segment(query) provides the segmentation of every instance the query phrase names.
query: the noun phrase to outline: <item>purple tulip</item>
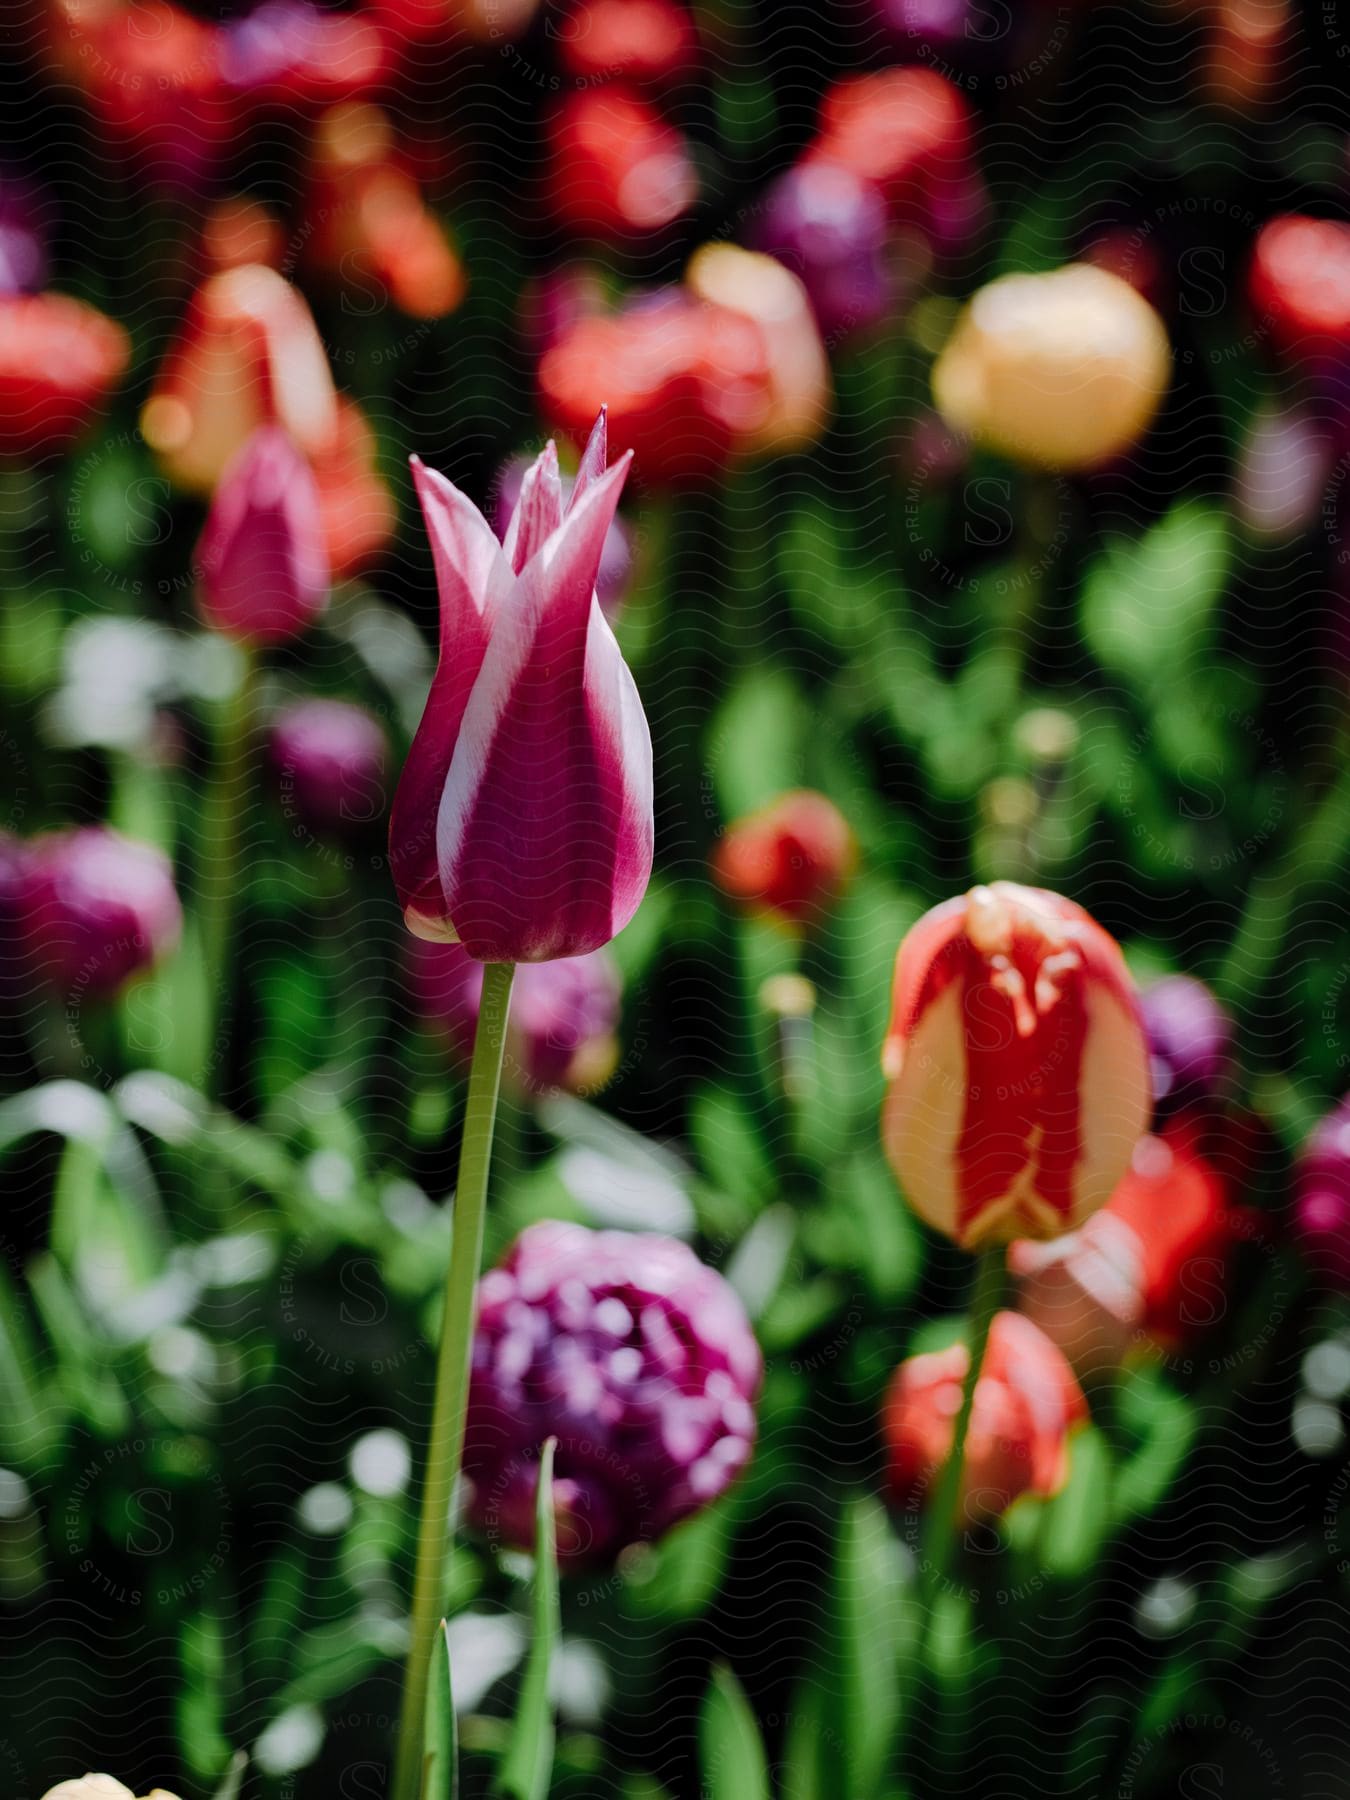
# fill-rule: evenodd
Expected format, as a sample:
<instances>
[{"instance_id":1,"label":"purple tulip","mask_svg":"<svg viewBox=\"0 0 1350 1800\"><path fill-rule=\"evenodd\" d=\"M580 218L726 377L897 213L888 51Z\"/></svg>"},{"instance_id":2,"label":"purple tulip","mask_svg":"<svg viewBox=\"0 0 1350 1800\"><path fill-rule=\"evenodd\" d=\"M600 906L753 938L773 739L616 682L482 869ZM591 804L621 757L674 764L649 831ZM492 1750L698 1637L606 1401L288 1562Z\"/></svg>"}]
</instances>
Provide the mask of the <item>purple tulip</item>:
<instances>
[{"instance_id":1,"label":"purple tulip","mask_svg":"<svg viewBox=\"0 0 1350 1800\"><path fill-rule=\"evenodd\" d=\"M223 472L196 554L200 583L199 612L205 625L228 636L259 645L281 643L298 635L325 609L329 589L329 570L317 487L310 467L283 430L270 424L257 429Z\"/></svg>"},{"instance_id":2,"label":"purple tulip","mask_svg":"<svg viewBox=\"0 0 1350 1800\"><path fill-rule=\"evenodd\" d=\"M1234 486L1235 509L1243 525L1252 533L1275 538L1286 538L1309 527L1319 515L1334 454L1330 431L1305 410L1294 406L1258 414L1241 448Z\"/></svg>"},{"instance_id":3,"label":"purple tulip","mask_svg":"<svg viewBox=\"0 0 1350 1800\"><path fill-rule=\"evenodd\" d=\"M64 996L105 997L177 945L183 920L170 862L157 848L127 839L103 825L54 832L26 844L17 874L15 905L32 966Z\"/></svg>"},{"instance_id":4,"label":"purple tulip","mask_svg":"<svg viewBox=\"0 0 1350 1800\"><path fill-rule=\"evenodd\" d=\"M628 533L622 520L616 515L606 535L596 579L596 595L605 614L612 621L619 613L626 595L632 572L632 557ZM514 457L503 466L497 478L493 523L498 536L504 538L509 530L529 465L527 457ZM574 479L564 475L561 479L564 504L570 502Z\"/></svg>"},{"instance_id":5,"label":"purple tulip","mask_svg":"<svg viewBox=\"0 0 1350 1800\"><path fill-rule=\"evenodd\" d=\"M1148 1040L1155 1106L1168 1109L1213 1099L1228 1070L1232 1036L1232 1021L1203 982L1193 977L1179 974L1162 978L1142 992L1140 1003Z\"/></svg>"},{"instance_id":6,"label":"purple tulip","mask_svg":"<svg viewBox=\"0 0 1350 1800\"><path fill-rule=\"evenodd\" d=\"M763 1371L759 1349L736 1292L685 1245L662 1236L603 1231L551 1221L526 1228L501 1264L480 1281L464 1458L469 1516L477 1528L515 1545L531 1545L538 1456L546 1438L556 1436L555 1486L560 1564L573 1568L608 1562L627 1545L649 1541L720 1496L749 1460L755 1435L754 1405Z\"/></svg>"},{"instance_id":7,"label":"purple tulip","mask_svg":"<svg viewBox=\"0 0 1350 1800\"><path fill-rule=\"evenodd\" d=\"M514 1075L519 1085L534 1091L593 1092L611 1076L616 1057L622 986L618 972L606 949L582 956L520 966L512 989L505 1067L508 1078ZM458 945L413 940L408 961L409 980L417 1007L448 1036L457 1054L466 1065L471 1057L481 998L483 966Z\"/></svg>"},{"instance_id":8,"label":"purple tulip","mask_svg":"<svg viewBox=\"0 0 1350 1800\"><path fill-rule=\"evenodd\" d=\"M885 257L889 232L886 203L876 188L845 167L822 161L799 164L780 177L769 190L755 235L756 246L775 256L802 279L822 334L832 339L877 323L890 309L894 295Z\"/></svg>"},{"instance_id":9,"label":"purple tulip","mask_svg":"<svg viewBox=\"0 0 1350 1800\"><path fill-rule=\"evenodd\" d=\"M433 941L459 941L477 961L540 961L592 951L612 939L637 909L650 875L653 840L652 750L638 693L594 593L597 573L631 455L607 471L603 413L586 448L566 511L553 443L530 465L506 538L500 544L478 509L446 479L413 459L414 476L433 547L441 609L440 657L432 689L395 797L390 837L391 867L410 930Z\"/></svg>"},{"instance_id":10,"label":"purple tulip","mask_svg":"<svg viewBox=\"0 0 1350 1800\"><path fill-rule=\"evenodd\" d=\"M389 744L381 724L361 706L338 700L313 698L291 704L277 718L270 733L270 757L279 778L283 803L288 809L293 806L301 822L312 832L352 838L359 837L387 813L386 780Z\"/></svg>"},{"instance_id":11,"label":"purple tulip","mask_svg":"<svg viewBox=\"0 0 1350 1800\"><path fill-rule=\"evenodd\" d=\"M1310 1264L1332 1285L1350 1291L1350 1094L1318 1124L1301 1153L1296 1173L1295 1232Z\"/></svg>"},{"instance_id":12,"label":"purple tulip","mask_svg":"<svg viewBox=\"0 0 1350 1800\"><path fill-rule=\"evenodd\" d=\"M43 214L45 209L40 192L21 176L0 172L0 295L38 292L46 285L47 271L46 230Z\"/></svg>"}]
</instances>

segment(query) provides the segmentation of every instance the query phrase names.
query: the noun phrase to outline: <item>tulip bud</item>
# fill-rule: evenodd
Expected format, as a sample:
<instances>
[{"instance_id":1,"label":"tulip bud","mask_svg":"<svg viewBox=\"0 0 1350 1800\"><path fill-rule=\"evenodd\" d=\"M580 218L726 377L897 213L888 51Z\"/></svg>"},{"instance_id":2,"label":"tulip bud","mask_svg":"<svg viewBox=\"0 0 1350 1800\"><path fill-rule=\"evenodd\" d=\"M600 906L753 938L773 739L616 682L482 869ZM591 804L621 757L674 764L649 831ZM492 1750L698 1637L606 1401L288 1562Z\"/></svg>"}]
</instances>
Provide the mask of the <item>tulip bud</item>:
<instances>
[{"instance_id":1,"label":"tulip bud","mask_svg":"<svg viewBox=\"0 0 1350 1800\"><path fill-rule=\"evenodd\" d=\"M566 1569L609 1562L625 1547L653 1539L721 1496L749 1460L755 1435L754 1405L763 1372L759 1350L735 1290L686 1246L663 1236L588 1229L551 1220L525 1229L501 1265L480 1280L464 1453L469 1517L478 1528L518 1545L531 1545L538 1458L546 1438L557 1437L554 1484L560 1564Z\"/></svg>"},{"instance_id":2,"label":"tulip bud","mask_svg":"<svg viewBox=\"0 0 1350 1800\"><path fill-rule=\"evenodd\" d=\"M806 789L786 794L730 826L713 856L712 878L724 893L752 910L769 912L794 925L812 925L834 903L857 865L857 845L847 820L827 797Z\"/></svg>"},{"instance_id":3,"label":"tulip bud","mask_svg":"<svg viewBox=\"0 0 1350 1800\"><path fill-rule=\"evenodd\" d=\"M593 590L629 458L607 471L603 413L583 457L567 509L551 442L527 472L510 529L501 544L470 500L414 458L414 476L433 547L441 609L441 660L395 798L390 838L391 866L410 930L431 940L458 941L479 961L541 961L598 949L628 923L646 889L653 855L652 744L637 691Z\"/></svg>"},{"instance_id":4,"label":"tulip bud","mask_svg":"<svg viewBox=\"0 0 1350 1800\"><path fill-rule=\"evenodd\" d=\"M1008 1263L1021 1284L1020 1309L1043 1329L1081 1375L1117 1367L1131 1343L1143 1335L1173 1352L1219 1321L1226 1310L1236 1249L1257 1235L1255 1213L1230 1204L1227 1188L1215 1167L1196 1150L1189 1132L1174 1128L1164 1137L1145 1136L1137 1145L1129 1169L1106 1206L1073 1235L1041 1245L1025 1241L1012 1244Z\"/></svg>"},{"instance_id":5,"label":"tulip bud","mask_svg":"<svg viewBox=\"0 0 1350 1800\"><path fill-rule=\"evenodd\" d=\"M617 514L606 536L596 580L596 594L607 617L613 620L621 609L632 574L632 555L627 531L621 518ZM499 473L495 487L496 499L493 522L498 537L504 538L509 530L520 496L529 461L524 457L515 457L505 464ZM569 502L574 484L573 477L563 475L561 479L564 502Z\"/></svg>"},{"instance_id":6,"label":"tulip bud","mask_svg":"<svg viewBox=\"0 0 1350 1800\"><path fill-rule=\"evenodd\" d=\"M605 949L581 956L521 966L513 983L505 1059L505 1075L530 1091L592 1093L607 1082L617 1062L621 985L617 970ZM458 945L412 940L408 961L410 987L420 1011L446 1034L458 1058L467 1067L472 1053L481 999L483 966Z\"/></svg>"},{"instance_id":7,"label":"tulip bud","mask_svg":"<svg viewBox=\"0 0 1350 1800\"><path fill-rule=\"evenodd\" d=\"M1350 223L1295 215L1284 215L1266 223L1257 236L1249 280L1249 295L1254 312L1268 325L1281 351L1318 373L1343 361L1350 346Z\"/></svg>"},{"instance_id":8,"label":"tulip bud","mask_svg":"<svg viewBox=\"0 0 1350 1800\"><path fill-rule=\"evenodd\" d=\"M1213 1101L1228 1071L1233 1023L1207 987L1195 977L1176 975L1160 979L1144 991L1139 1002L1149 1046L1152 1084L1156 1105L1169 1108Z\"/></svg>"},{"instance_id":9,"label":"tulip bud","mask_svg":"<svg viewBox=\"0 0 1350 1800\"><path fill-rule=\"evenodd\" d=\"M605 86L566 96L555 113L549 128L550 164L548 195L551 210L566 228L578 234L612 238L657 231L673 222L690 208L697 196L697 180L683 136L637 93L618 86Z\"/></svg>"},{"instance_id":10,"label":"tulip bud","mask_svg":"<svg viewBox=\"0 0 1350 1800\"><path fill-rule=\"evenodd\" d=\"M76 992L99 998L115 992L134 974L144 971L177 945L183 919L169 861L158 849L125 838L105 826L92 826L50 833L26 845L18 880L16 906L28 955L43 977L64 997Z\"/></svg>"},{"instance_id":11,"label":"tulip bud","mask_svg":"<svg viewBox=\"0 0 1350 1800\"><path fill-rule=\"evenodd\" d=\"M206 627L260 646L284 642L300 634L322 612L327 602L329 579L317 488L308 466L281 429L262 426L226 469L196 551L200 582L199 612Z\"/></svg>"},{"instance_id":12,"label":"tulip bud","mask_svg":"<svg viewBox=\"0 0 1350 1800\"><path fill-rule=\"evenodd\" d=\"M1317 1126L1299 1156L1295 1181L1294 1230L1305 1256L1320 1277L1337 1289L1350 1291L1350 1096L1346 1096Z\"/></svg>"},{"instance_id":13,"label":"tulip bud","mask_svg":"<svg viewBox=\"0 0 1350 1800\"><path fill-rule=\"evenodd\" d=\"M761 335L765 374L762 411L748 412L740 427L741 447L749 453L797 451L815 442L823 431L830 402L831 388L829 366L802 282L775 259L725 242L702 246L690 260L686 274L687 287L700 300L751 320Z\"/></svg>"},{"instance_id":14,"label":"tulip bud","mask_svg":"<svg viewBox=\"0 0 1350 1800\"><path fill-rule=\"evenodd\" d=\"M582 82L630 81L642 85L659 85L687 71L695 57L696 45L692 19L686 9L672 0L579 0L557 31L560 61L568 74Z\"/></svg>"},{"instance_id":15,"label":"tulip bud","mask_svg":"<svg viewBox=\"0 0 1350 1800\"><path fill-rule=\"evenodd\" d=\"M1165 327L1150 305L1126 282L1090 264L1073 264L1046 274L1005 276L987 285L966 307L933 370L933 397L946 420L982 445L1029 465L1061 470L1085 469L1101 465L1136 443L1153 420L1170 380L1170 354Z\"/></svg>"},{"instance_id":16,"label":"tulip bud","mask_svg":"<svg viewBox=\"0 0 1350 1800\"><path fill-rule=\"evenodd\" d=\"M262 423L278 423L307 455L330 449L337 429L337 402L323 347L303 298L273 269L254 265L227 270L206 280L190 304L183 327L161 370L153 393L142 412L142 433L173 480L197 492L210 493L234 456Z\"/></svg>"},{"instance_id":17,"label":"tulip bud","mask_svg":"<svg viewBox=\"0 0 1350 1800\"><path fill-rule=\"evenodd\" d=\"M68 296L46 293L33 295L11 294L0 296L0 454L26 457L69 450L125 371L130 347L123 328L92 308Z\"/></svg>"},{"instance_id":18,"label":"tulip bud","mask_svg":"<svg viewBox=\"0 0 1350 1800\"><path fill-rule=\"evenodd\" d=\"M892 285L885 259L890 224L879 190L847 168L821 161L801 163L781 176L769 190L755 234L758 247L780 260L802 280L822 333L832 341L853 330L865 330L885 316L892 304Z\"/></svg>"},{"instance_id":19,"label":"tulip bud","mask_svg":"<svg viewBox=\"0 0 1350 1800\"><path fill-rule=\"evenodd\" d=\"M386 777L389 744L380 723L363 707L342 701L318 698L299 701L286 708L275 721L270 736L270 759L278 775L284 805L295 810L309 831L357 839L383 818L387 808Z\"/></svg>"},{"instance_id":20,"label":"tulip bud","mask_svg":"<svg viewBox=\"0 0 1350 1800\"><path fill-rule=\"evenodd\" d=\"M1024 1492L1047 1498L1060 1491L1068 1475L1069 1431L1088 1417L1087 1404L1070 1367L1058 1350L1030 1321L1011 1311L996 1316L976 1385L964 1453L960 1503L962 1518L972 1523L997 1518ZM945 1350L911 1357L895 1371L884 1403L883 1431L889 1449L891 1490L900 1503L917 1504L935 1489L934 1475L950 1456L970 1356L967 1346L958 1342Z\"/></svg>"},{"instance_id":21,"label":"tulip bud","mask_svg":"<svg viewBox=\"0 0 1350 1800\"><path fill-rule=\"evenodd\" d=\"M882 1058L888 1085L882 1122L884 1148L910 1203L927 1223L970 1250L1021 1236L1046 1239L1076 1228L1110 1197L1150 1116L1147 1049L1134 991L1116 943L1082 908L1052 892L999 880L932 909L905 935L896 960L893 1016Z\"/></svg>"}]
</instances>

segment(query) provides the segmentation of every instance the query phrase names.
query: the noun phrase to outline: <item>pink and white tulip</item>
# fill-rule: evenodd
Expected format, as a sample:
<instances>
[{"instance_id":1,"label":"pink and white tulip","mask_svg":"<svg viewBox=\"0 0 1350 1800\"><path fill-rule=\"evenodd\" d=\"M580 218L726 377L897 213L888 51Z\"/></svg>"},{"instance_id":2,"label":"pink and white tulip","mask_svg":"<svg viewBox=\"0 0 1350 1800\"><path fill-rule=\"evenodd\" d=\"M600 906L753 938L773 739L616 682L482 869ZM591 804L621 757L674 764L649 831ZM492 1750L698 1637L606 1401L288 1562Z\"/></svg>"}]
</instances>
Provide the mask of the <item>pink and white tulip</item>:
<instances>
[{"instance_id":1,"label":"pink and white tulip","mask_svg":"<svg viewBox=\"0 0 1350 1800\"><path fill-rule=\"evenodd\" d=\"M460 943L479 961L540 961L588 953L612 939L634 914L650 876L653 839L652 750L637 690L594 593L597 571L631 457L608 468L604 413L588 442L565 510L555 447L550 443L526 473L518 505L502 543L475 506L445 478L413 459L414 477L432 543L440 600L440 661L395 799L391 824L391 867L409 928L419 937Z\"/></svg>"},{"instance_id":2,"label":"pink and white tulip","mask_svg":"<svg viewBox=\"0 0 1350 1800\"><path fill-rule=\"evenodd\" d=\"M904 938L897 958L893 1016L882 1059L888 1085L882 1120L883 1145L909 1200L924 1221L970 1250L1020 1237L1047 1240L1074 1229L1108 1200L1150 1118L1149 1054L1132 984L1116 942L1079 906L1051 892L1000 880L933 908Z\"/></svg>"}]
</instances>

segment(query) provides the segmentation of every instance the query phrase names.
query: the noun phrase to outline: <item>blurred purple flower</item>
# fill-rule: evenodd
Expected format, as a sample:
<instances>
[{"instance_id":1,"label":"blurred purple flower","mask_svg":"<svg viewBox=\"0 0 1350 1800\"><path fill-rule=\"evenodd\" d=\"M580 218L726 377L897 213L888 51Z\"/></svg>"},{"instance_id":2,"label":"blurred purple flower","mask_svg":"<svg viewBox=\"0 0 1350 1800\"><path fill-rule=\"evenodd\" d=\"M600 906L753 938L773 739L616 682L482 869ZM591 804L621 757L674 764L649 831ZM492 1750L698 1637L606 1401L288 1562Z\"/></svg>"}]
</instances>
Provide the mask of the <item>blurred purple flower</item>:
<instances>
[{"instance_id":1,"label":"blurred purple flower","mask_svg":"<svg viewBox=\"0 0 1350 1800\"><path fill-rule=\"evenodd\" d=\"M1177 1106L1212 1100L1227 1073L1232 1041L1232 1021L1206 986L1197 978L1180 974L1162 978L1143 991L1139 1001L1148 1039L1155 1107L1174 1111Z\"/></svg>"},{"instance_id":2,"label":"blurred purple flower","mask_svg":"<svg viewBox=\"0 0 1350 1800\"><path fill-rule=\"evenodd\" d=\"M290 705L276 718L270 736L269 755L279 778L284 805L293 806L303 824L313 832L359 838L386 815L388 808L386 780L389 751L388 739L379 721L361 706L338 700L312 697Z\"/></svg>"},{"instance_id":3,"label":"blurred purple flower","mask_svg":"<svg viewBox=\"0 0 1350 1800\"><path fill-rule=\"evenodd\" d=\"M183 918L169 860L156 848L124 837L104 825L55 831L25 844L18 868L7 875L32 967L61 994L102 997L115 991L131 976L147 968L178 943Z\"/></svg>"},{"instance_id":4,"label":"blurred purple flower","mask_svg":"<svg viewBox=\"0 0 1350 1800\"><path fill-rule=\"evenodd\" d=\"M1296 1173L1294 1231L1309 1262L1322 1277L1338 1288L1350 1290L1350 1095L1346 1096L1317 1126L1302 1151Z\"/></svg>"},{"instance_id":5,"label":"blurred purple flower","mask_svg":"<svg viewBox=\"0 0 1350 1800\"><path fill-rule=\"evenodd\" d=\"M1328 431L1302 408L1288 407L1259 413L1240 448L1235 480L1235 509L1241 522L1253 533L1280 539L1306 529L1318 516L1334 454Z\"/></svg>"},{"instance_id":6,"label":"blurred purple flower","mask_svg":"<svg viewBox=\"0 0 1350 1800\"><path fill-rule=\"evenodd\" d=\"M45 286L47 278L46 230L42 200L38 190L21 176L0 172L0 294L36 293Z\"/></svg>"},{"instance_id":7,"label":"blurred purple flower","mask_svg":"<svg viewBox=\"0 0 1350 1800\"><path fill-rule=\"evenodd\" d=\"M762 1365L757 1344L735 1290L678 1240L549 1221L525 1229L501 1264L480 1282L464 1456L469 1516L476 1528L514 1545L531 1545L538 1455L547 1437L557 1437L555 1480L560 1565L574 1568L609 1562L628 1545L650 1541L721 1495L750 1459Z\"/></svg>"},{"instance_id":8,"label":"blurred purple flower","mask_svg":"<svg viewBox=\"0 0 1350 1800\"><path fill-rule=\"evenodd\" d=\"M616 1058L622 987L618 971L606 949L582 956L519 966L512 991L505 1067L508 1079L514 1074L522 1085L533 1090L593 1091L609 1078ZM415 1004L430 1021L447 1033L458 1057L467 1065L471 1056L481 1000L483 966L458 945L412 939L408 957L408 976Z\"/></svg>"},{"instance_id":9,"label":"blurred purple flower","mask_svg":"<svg viewBox=\"0 0 1350 1800\"><path fill-rule=\"evenodd\" d=\"M822 333L831 338L875 324L889 310L894 295L885 257L890 226L884 198L873 185L846 168L822 161L801 163L781 176L768 191L754 236L757 247L776 257L802 279Z\"/></svg>"}]
</instances>

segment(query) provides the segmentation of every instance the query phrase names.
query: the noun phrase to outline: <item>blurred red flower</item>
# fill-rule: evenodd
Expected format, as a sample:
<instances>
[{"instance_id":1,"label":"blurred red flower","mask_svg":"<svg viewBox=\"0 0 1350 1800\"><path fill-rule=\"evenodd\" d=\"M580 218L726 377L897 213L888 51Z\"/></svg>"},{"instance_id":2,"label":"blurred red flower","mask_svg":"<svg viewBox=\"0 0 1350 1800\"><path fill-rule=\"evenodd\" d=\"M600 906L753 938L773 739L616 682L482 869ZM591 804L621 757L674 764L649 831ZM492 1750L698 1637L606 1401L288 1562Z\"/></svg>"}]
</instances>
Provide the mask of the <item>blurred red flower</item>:
<instances>
[{"instance_id":1,"label":"blurred red flower","mask_svg":"<svg viewBox=\"0 0 1350 1800\"><path fill-rule=\"evenodd\" d=\"M1026 1491L1047 1498L1060 1490L1067 1476L1069 1431L1088 1416L1087 1402L1064 1356L1032 1322L1016 1313L1004 1311L994 1321L976 1388L966 1443L961 1489L961 1515L969 1523L997 1517ZM957 1343L944 1350L911 1357L897 1368L887 1391L881 1424L889 1452L889 1480L897 1501L919 1505L935 1487L933 1477L950 1455L970 1354L966 1344Z\"/></svg>"},{"instance_id":2,"label":"blurred red flower","mask_svg":"<svg viewBox=\"0 0 1350 1800\"><path fill-rule=\"evenodd\" d=\"M130 343L122 327L95 309L69 296L49 292L35 295L9 294L0 296L0 454L30 456L70 448L126 369Z\"/></svg>"}]
</instances>

